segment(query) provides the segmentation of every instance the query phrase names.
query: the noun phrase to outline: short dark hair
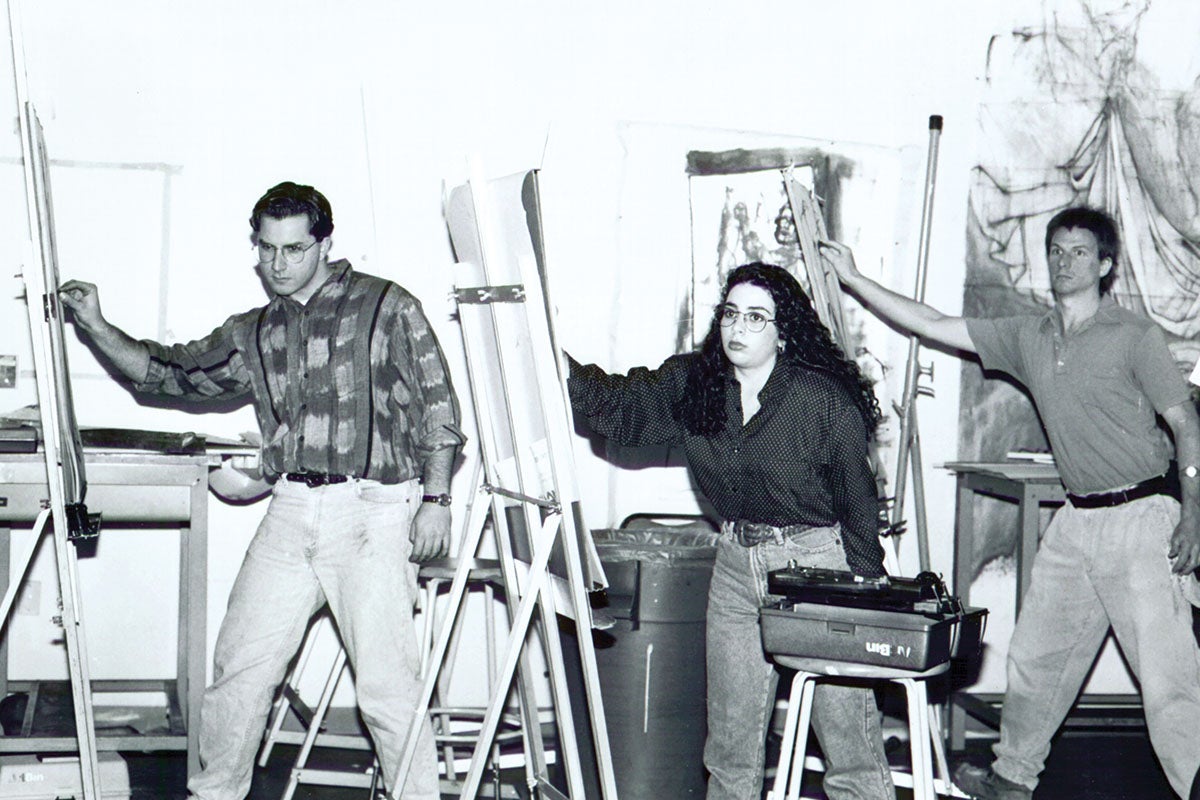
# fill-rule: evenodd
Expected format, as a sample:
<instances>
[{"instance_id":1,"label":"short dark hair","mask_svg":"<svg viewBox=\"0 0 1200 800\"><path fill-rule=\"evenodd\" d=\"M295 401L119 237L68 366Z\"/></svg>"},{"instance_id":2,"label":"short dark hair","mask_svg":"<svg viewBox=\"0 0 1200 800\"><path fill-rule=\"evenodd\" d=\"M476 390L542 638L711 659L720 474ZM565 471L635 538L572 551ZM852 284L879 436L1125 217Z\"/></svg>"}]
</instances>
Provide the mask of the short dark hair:
<instances>
[{"instance_id":1,"label":"short dark hair","mask_svg":"<svg viewBox=\"0 0 1200 800\"><path fill-rule=\"evenodd\" d=\"M1099 260L1110 259L1111 267L1107 274L1100 278L1099 289L1101 295L1105 294L1111 287L1115 279L1119 259L1120 241L1116 223L1110 215L1105 212L1087 207L1071 207L1057 213L1048 223L1045 236L1045 248L1048 255L1054 234L1060 229L1082 229L1090 231L1094 236L1097 242Z\"/></svg>"},{"instance_id":2,"label":"short dark hair","mask_svg":"<svg viewBox=\"0 0 1200 800\"><path fill-rule=\"evenodd\" d=\"M276 219L282 219L293 216L304 215L309 219L309 231L318 241L325 240L332 232L334 227L331 206L328 200L314 187L285 181L269 189L255 204L249 222L256 235L260 231L262 218L266 216Z\"/></svg>"}]
</instances>

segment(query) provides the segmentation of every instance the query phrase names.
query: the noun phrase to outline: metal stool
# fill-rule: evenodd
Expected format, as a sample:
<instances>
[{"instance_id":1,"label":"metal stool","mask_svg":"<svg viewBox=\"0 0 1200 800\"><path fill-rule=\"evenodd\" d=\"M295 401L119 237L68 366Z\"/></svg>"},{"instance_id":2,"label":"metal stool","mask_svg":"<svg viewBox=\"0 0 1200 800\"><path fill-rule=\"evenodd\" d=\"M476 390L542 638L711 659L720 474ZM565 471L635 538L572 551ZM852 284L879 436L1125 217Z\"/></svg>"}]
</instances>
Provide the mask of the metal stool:
<instances>
[{"instance_id":1,"label":"metal stool","mask_svg":"<svg viewBox=\"0 0 1200 800\"><path fill-rule=\"evenodd\" d=\"M311 708L300 698L298 687L312 654L322 624L319 619L308 631L298 659L286 679L274 703L258 761L258 766L265 766L276 743L300 744L300 749L281 800L291 800L300 784L305 784L370 789L372 797L381 783L377 758L367 770L336 770L312 768L307 765L312 749L317 746L371 751L371 743L365 735L329 733L326 729L326 716L340 680L347 667L347 655L340 642L316 706ZM473 735L452 729L452 723L482 719L483 709L438 707L438 698L448 687L450 675L448 668L440 675L430 714L434 722L434 742L440 746L445 777L441 782L443 792L453 792L458 785L453 747L475 742ZM418 577L422 584L421 671L425 675L436 626L436 599L441 586L452 580L458 562L454 558L446 558L423 564ZM503 586L499 563L494 560L472 559L468 576L468 587L477 586L483 589L487 613L485 628L488 684L493 684L497 654L495 622L492 606L496 588ZM519 718L506 713L491 750L495 779L492 789L494 797L517 796L513 787L502 787L499 782L499 749L501 743L519 739L522 735ZM302 723L303 731L287 731L282 726L290 710ZM456 627L446 663L452 663L460 632Z\"/></svg>"},{"instance_id":2,"label":"metal stool","mask_svg":"<svg viewBox=\"0 0 1200 800\"><path fill-rule=\"evenodd\" d=\"M454 748L465 746L474 749L486 709L482 707L444 706L440 703L448 692L451 673L447 667L440 672L429 713L434 723L434 741L441 746L441 761L444 774L442 790L454 794L461 788ZM498 650L493 609L495 590L504 586L499 561L488 559L471 559L467 586L482 586L487 617L485 636L487 687L495 685ZM421 650L423 655L422 676L429 670L428 657L433 648L436 625L434 610L439 590L453 580L457 565L457 559L447 558L424 563L420 572L424 590L423 608L430 611L423 615ZM492 797L518 797L514 787L503 787L500 780L501 744L520 740L523 735L520 718L507 712L502 714L500 724L491 747ZM462 628L455 626L446 657L447 664L454 664Z\"/></svg>"},{"instance_id":3,"label":"metal stool","mask_svg":"<svg viewBox=\"0 0 1200 800\"><path fill-rule=\"evenodd\" d=\"M894 668L820 659L775 655L774 659L779 665L797 670L791 686L778 763L773 785L766 800L799 800L804 768L824 770L823 762L815 757L805 758L816 682L827 679L848 678L858 680L895 682L903 686L906 694L912 766L912 775L892 770L894 785L913 789L913 800L935 800L939 794L962 798L966 797L951 781L940 727L940 710L928 703L926 680L948 671L949 661L922 672Z\"/></svg>"}]
</instances>

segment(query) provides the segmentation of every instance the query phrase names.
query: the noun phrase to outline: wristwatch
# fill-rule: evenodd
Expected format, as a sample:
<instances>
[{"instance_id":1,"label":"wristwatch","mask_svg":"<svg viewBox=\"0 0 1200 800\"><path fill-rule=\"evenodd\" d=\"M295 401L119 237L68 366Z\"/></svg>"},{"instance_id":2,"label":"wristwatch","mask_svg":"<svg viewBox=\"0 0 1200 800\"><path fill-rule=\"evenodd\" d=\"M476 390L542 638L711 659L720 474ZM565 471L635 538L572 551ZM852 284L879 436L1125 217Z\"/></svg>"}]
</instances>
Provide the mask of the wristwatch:
<instances>
[{"instance_id":1,"label":"wristwatch","mask_svg":"<svg viewBox=\"0 0 1200 800\"><path fill-rule=\"evenodd\" d=\"M424 494L421 499L423 503L433 503L445 507L450 507L452 500L451 495L444 493L439 494Z\"/></svg>"}]
</instances>

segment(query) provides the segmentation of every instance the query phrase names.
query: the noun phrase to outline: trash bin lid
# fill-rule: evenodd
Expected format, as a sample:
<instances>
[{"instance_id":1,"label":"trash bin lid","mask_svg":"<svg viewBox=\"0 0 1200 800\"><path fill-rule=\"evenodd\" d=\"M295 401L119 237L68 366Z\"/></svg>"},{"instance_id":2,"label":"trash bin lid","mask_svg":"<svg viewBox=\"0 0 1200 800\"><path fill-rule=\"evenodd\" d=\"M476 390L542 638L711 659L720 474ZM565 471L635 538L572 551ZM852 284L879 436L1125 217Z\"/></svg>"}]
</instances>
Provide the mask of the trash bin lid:
<instances>
[{"instance_id":1,"label":"trash bin lid","mask_svg":"<svg viewBox=\"0 0 1200 800\"><path fill-rule=\"evenodd\" d=\"M600 529L592 531L593 538L602 562L612 562L633 561L674 563L679 562L713 561L720 534L707 528L679 527L675 528L631 529Z\"/></svg>"}]
</instances>

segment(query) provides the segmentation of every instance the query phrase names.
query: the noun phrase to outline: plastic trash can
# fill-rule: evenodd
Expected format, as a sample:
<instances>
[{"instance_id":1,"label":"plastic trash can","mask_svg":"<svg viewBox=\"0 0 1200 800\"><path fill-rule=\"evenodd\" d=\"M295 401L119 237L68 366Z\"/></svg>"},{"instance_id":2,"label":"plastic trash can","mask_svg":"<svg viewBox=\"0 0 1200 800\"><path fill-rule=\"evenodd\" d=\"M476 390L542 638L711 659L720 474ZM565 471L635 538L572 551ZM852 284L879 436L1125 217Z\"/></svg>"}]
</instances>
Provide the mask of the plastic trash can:
<instances>
[{"instance_id":1,"label":"plastic trash can","mask_svg":"<svg viewBox=\"0 0 1200 800\"><path fill-rule=\"evenodd\" d=\"M668 528L593 530L594 539L609 582L606 606L599 607L614 618L613 627L595 634L597 663L618 792L621 798L701 798L706 794L703 748L706 735L705 624L707 597L719 533L699 528Z\"/></svg>"}]
</instances>

